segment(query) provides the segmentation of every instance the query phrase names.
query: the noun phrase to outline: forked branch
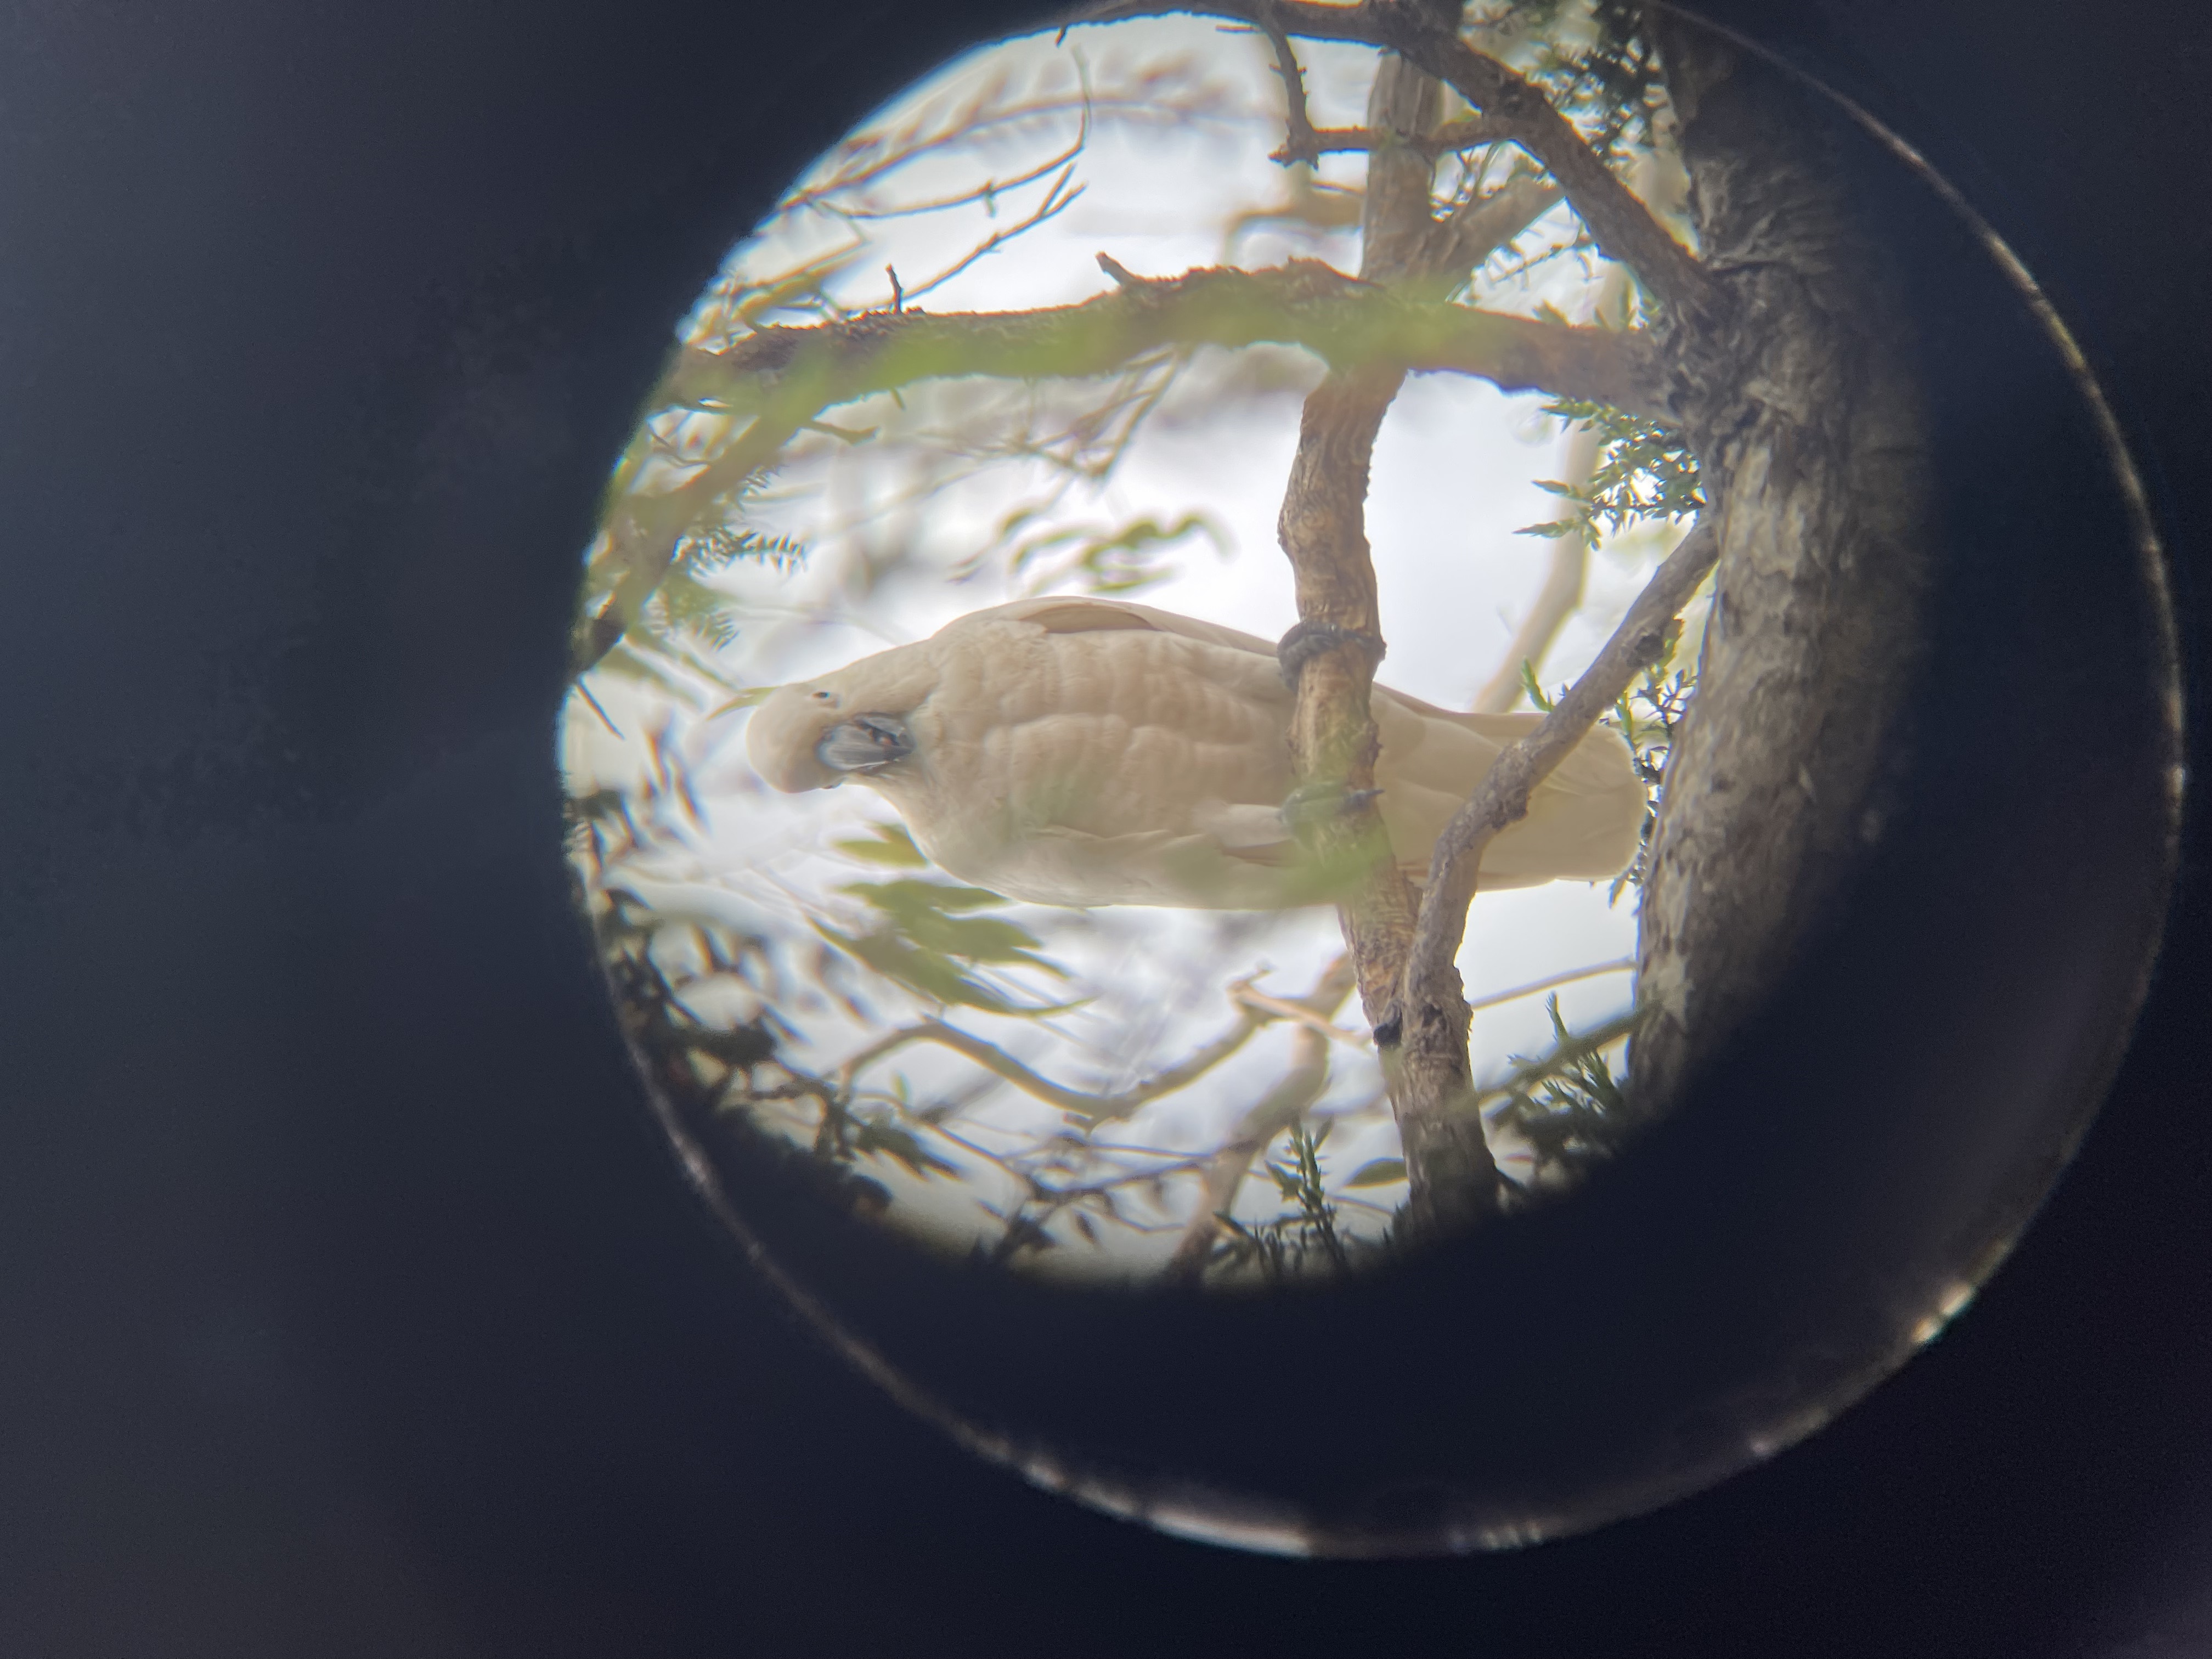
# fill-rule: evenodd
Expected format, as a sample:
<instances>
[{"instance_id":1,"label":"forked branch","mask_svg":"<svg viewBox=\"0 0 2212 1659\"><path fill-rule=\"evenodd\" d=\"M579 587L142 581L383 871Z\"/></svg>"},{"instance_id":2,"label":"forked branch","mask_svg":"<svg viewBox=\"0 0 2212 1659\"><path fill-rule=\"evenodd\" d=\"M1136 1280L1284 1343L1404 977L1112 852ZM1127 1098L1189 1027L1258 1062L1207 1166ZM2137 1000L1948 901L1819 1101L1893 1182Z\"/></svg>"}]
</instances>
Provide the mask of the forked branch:
<instances>
[{"instance_id":1,"label":"forked branch","mask_svg":"<svg viewBox=\"0 0 2212 1659\"><path fill-rule=\"evenodd\" d=\"M1499 62L1471 46L1429 9L1397 0L1359 0L1354 4L1317 3L1315 0L1107 0L1077 20L1088 24L1176 13L1227 17L1249 24L1275 38L1285 36L1356 42L1389 49L1452 88L1550 173L1603 253L1635 270L1661 301L1679 313L1703 316L1716 304L1715 288L1704 267L1643 204L1538 88Z\"/></svg>"},{"instance_id":2,"label":"forked branch","mask_svg":"<svg viewBox=\"0 0 2212 1659\"><path fill-rule=\"evenodd\" d=\"M1465 1018L1454 962L1462 942L1484 851L1498 834L1526 815L1531 793L1630 687L1638 673L1659 660L1669 628L1718 557L1719 537L1709 522L1701 520L1658 568L1596 658L1533 732L1504 751L1436 843L1397 1002L1376 1034L1385 1048L1398 1043L1413 1024L1428 1025L1449 1015L1455 1024Z\"/></svg>"},{"instance_id":3,"label":"forked branch","mask_svg":"<svg viewBox=\"0 0 2212 1659\"><path fill-rule=\"evenodd\" d=\"M1291 1019L1305 1027L1316 1021L1327 1030L1327 1018L1340 1004L1351 983L1348 967L1340 960L1307 998L1290 1001L1256 992L1249 977L1231 982L1226 993L1238 1016L1220 1035L1172 1066L1126 1090L1103 1094L1069 1088L1042 1074L988 1041L932 1017L892 1030L855 1053L836 1069L836 1089L848 1095L861 1072L898 1049L917 1042L929 1042L951 1049L1038 1100L1094 1124L1128 1117L1152 1101L1186 1088L1237 1053L1258 1030L1279 1019ZM1359 1033L1333 1033L1358 1041Z\"/></svg>"}]
</instances>

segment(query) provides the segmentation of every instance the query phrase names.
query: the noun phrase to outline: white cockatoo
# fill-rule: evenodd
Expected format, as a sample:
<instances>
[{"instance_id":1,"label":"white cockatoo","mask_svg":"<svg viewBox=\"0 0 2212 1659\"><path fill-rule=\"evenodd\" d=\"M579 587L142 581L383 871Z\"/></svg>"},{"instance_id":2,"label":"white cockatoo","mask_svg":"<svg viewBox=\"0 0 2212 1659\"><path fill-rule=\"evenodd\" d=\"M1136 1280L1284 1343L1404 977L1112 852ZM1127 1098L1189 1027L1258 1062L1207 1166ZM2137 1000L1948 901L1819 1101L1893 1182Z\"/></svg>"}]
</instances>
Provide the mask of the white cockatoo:
<instances>
[{"instance_id":1,"label":"white cockatoo","mask_svg":"<svg viewBox=\"0 0 2212 1659\"><path fill-rule=\"evenodd\" d=\"M752 766L774 787L790 793L855 781L878 792L899 812L921 850L948 873L1014 898L1065 907L1132 904L1257 910L1317 902L1316 884L1299 880L1297 848L1283 811L1294 784L1287 734L1294 702L1272 643L1228 628L1129 603L1066 596L1029 599L963 616L932 636L772 692L752 713L746 744ZM1602 726L1591 732L1534 793L1527 816L1492 841L1480 870L1484 890L1613 876L1635 856L1646 793L1622 738ZM1503 749L1533 729L1540 714L1454 713L1376 685L1370 702L1380 739L1376 803L1395 857L1416 883L1425 878L1434 842Z\"/></svg>"}]
</instances>

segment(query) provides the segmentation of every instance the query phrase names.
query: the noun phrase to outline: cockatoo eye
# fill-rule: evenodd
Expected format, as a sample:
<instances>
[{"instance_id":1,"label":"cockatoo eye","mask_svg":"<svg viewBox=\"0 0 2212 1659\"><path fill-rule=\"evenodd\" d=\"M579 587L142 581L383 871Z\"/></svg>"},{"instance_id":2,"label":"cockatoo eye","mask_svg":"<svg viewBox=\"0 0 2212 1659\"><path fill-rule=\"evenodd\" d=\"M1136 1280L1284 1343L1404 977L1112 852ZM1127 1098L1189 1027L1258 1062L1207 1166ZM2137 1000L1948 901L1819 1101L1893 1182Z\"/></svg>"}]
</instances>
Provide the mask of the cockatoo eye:
<instances>
[{"instance_id":1,"label":"cockatoo eye","mask_svg":"<svg viewBox=\"0 0 2212 1659\"><path fill-rule=\"evenodd\" d=\"M827 704L836 702L835 693L823 690L816 690L811 695L815 701Z\"/></svg>"},{"instance_id":2,"label":"cockatoo eye","mask_svg":"<svg viewBox=\"0 0 2212 1659\"><path fill-rule=\"evenodd\" d=\"M823 766L838 772L872 773L914 752L914 739L904 722L893 716L865 714L831 727L818 742L815 755Z\"/></svg>"}]
</instances>

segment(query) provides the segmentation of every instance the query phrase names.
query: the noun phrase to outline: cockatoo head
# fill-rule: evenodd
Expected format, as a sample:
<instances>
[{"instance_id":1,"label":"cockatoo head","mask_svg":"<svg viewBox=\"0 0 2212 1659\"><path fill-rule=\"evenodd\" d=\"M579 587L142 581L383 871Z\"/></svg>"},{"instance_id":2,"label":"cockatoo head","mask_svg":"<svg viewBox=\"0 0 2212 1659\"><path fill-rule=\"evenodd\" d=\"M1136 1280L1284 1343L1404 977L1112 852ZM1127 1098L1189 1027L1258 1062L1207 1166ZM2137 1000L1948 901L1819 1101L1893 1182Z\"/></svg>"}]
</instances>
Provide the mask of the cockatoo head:
<instances>
[{"instance_id":1,"label":"cockatoo head","mask_svg":"<svg viewBox=\"0 0 2212 1659\"><path fill-rule=\"evenodd\" d=\"M747 732L748 757L756 771L774 787L787 793L833 787L852 776L870 775L915 752L913 732L900 715L876 710L852 708L848 692L830 684L800 684L778 688L754 710Z\"/></svg>"}]
</instances>

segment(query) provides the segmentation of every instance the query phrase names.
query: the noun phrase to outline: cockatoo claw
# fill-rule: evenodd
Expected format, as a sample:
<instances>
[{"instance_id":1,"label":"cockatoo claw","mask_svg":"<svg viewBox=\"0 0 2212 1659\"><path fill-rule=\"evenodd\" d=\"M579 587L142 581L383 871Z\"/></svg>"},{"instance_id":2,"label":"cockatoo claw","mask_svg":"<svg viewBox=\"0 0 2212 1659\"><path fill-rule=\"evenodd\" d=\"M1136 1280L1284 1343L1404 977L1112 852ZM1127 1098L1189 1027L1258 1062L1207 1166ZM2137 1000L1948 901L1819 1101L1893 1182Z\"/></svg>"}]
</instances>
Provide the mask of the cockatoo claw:
<instances>
[{"instance_id":1,"label":"cockatoo claw","mask_svg":"<svg viewBox=\"0 0 2212 1659\"><path fill-rule=\"evenodd\" d=\"M1355 812L1382 795L1380 787L1346 792L1336 784L1309 783L1296 788L1285 798L1279 810L1282 821L1294 832L1301 824L1314 823L1330 817L1342 817Z\"/></svg>"},{"instance_id":2,"label":"cockatoo claw","mask_svg":"<svg viewBox=\"0 0 2212 1659\"><path fill-rule=\"evenodd\" d=\"M914 752L914 738L903 721L890 715L864 714L838 724L826 732L816 747L816 757L827 769L845 773L872 773Z\"/></svg>"},{"instance_id":3,"label":"cockatoo claw","mask_svg":"<svg viewBox=\"0 0 2212 1659\"><path fill-rule=\"evenodd\" d=\"M1291 627L1283 636L1276 650L1283 682L1295 690L1304 665L1316 656L1347 643L1357 644L1369 659L1370 666L1378 665L1387 652L1386 643L1376 635L1331 623L1301 621Z\"/></svg>"}]
</instances>

